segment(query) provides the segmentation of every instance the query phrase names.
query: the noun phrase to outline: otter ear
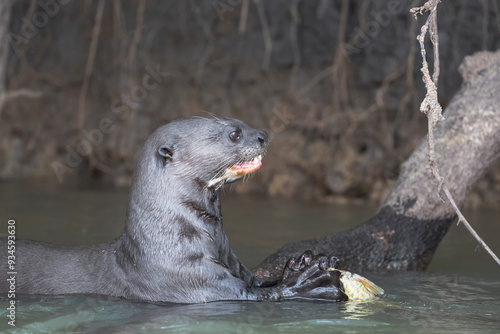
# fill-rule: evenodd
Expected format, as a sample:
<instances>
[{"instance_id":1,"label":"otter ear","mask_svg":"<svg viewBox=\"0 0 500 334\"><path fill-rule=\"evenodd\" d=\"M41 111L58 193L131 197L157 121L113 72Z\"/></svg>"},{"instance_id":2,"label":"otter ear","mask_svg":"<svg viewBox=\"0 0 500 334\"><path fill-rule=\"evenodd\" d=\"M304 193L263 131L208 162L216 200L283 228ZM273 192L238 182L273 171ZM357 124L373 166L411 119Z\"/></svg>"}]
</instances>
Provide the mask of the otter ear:
<instances>
[{"instance_id":1,"label":"otter ear","mask_svg":"<svg viewBox=\"0 0 500 334\"><path fill-rule=\"evenodd\" d=\"M158 149L158 153L164 160L164 165L165 165L173 159L173 153L174 149L173 145L161 145Z\"/></svg>"}]
</instances>

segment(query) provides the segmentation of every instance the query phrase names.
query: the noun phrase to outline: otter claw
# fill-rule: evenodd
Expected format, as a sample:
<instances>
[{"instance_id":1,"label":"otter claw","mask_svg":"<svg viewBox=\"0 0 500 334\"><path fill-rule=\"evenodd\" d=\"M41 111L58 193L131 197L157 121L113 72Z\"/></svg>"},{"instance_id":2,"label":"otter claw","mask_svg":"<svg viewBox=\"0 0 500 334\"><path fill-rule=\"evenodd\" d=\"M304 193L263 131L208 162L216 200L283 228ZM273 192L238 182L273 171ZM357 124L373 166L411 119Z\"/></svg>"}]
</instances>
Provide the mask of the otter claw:
<instances>
[{"instance_id":1,"label":"otter claw","mask_svg":"<svg viewBox=\"0 0 500 334\"><path fill-rule=\"evenodd\" d=\"M299 262L300 264L300 270L301 270L306 266L310 265L312 260L314 256L312 252L313 251L307 250L301 255Z\"/></svg>"},{"instance_id":2,"label":"otter claw","mask_svg":"<svg viewBox=\"0 0 500 334\"><path fill-rule=\"evenodd\" d=\"M329 268L337 269L339 265L339 259L335 256L331 256L329 260L328 267Z\"/></svg>"},{"instance_id":3,"label":"otter claw","mask_svg":"<svg viewBox=\"0 0 500 334\"><path fill-rule=\"evenodd\" d=\"M322 270L326 270L328 267L329 261L327 257L322 255L319 255L317 259L319 267Z\"/></svg>"},{"instance_id":4,"label":"otter claw","mask_svg":"<svg viewBox=\"0 0 500 334\"><path fill-rule=\"evenodd\" d=\"M312 251L308 250L307 250L298 258L293 258L293 257L288 260L285 266L283 273L283 278L281 279L285 279L290 276L291 272L300 272L306 267L311 265L313 259L313 255Z\"/></svg>"},{"instance_id":5,"label":"otter claw","mask_svg":"<svg viewBox=\"0 0 500 334\"><path fill-rule=\"evenodd\" d=\"M289 269L293 270L293 269L295 266L296 262L295 258L291 258L287 261L285 269Z\"/></svg>"}]
</instances>

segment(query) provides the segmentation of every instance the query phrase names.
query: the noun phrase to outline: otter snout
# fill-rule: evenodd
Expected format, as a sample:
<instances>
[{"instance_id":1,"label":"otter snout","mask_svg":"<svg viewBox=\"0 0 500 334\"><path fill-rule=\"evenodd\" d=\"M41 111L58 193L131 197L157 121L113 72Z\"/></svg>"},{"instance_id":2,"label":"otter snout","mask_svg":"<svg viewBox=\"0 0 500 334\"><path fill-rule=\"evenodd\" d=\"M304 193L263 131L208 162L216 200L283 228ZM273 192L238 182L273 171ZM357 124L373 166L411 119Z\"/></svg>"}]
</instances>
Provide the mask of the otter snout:
<instances>
[{"instance_id":1,"label":"otter snout","mask_svg":"<svg viewBox=\"0 0 500 334\"><path fill-rule=\"evenodd\" d=\"M262 148L266 148L268 146L269 138L266 132L261 130L257 132L257 140Z\"/></svg>"}]
</instances>

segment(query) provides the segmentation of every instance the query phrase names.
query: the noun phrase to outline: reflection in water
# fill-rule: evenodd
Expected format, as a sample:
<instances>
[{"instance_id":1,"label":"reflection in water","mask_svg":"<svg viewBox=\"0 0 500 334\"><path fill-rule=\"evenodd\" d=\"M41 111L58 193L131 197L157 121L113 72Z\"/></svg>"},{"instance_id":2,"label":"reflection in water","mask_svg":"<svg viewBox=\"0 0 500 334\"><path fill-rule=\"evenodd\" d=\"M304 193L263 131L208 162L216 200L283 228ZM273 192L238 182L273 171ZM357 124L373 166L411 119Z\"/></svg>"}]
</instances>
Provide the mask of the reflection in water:
<instances>
[{"instance_id":1,"label":"reflection in water","mask_svg":"<svg viewBox=\"0 0 500 334\"><path fill-rule=\"evenodd\" d=\"M366 302L362 301L352 301L345 303L344 309L340 312L344 314L344 319L351 320L360 320L363 318L376 313L376 308L373 306L380 302L378 301L370 301Z\"/></svg>"}]
</instances>

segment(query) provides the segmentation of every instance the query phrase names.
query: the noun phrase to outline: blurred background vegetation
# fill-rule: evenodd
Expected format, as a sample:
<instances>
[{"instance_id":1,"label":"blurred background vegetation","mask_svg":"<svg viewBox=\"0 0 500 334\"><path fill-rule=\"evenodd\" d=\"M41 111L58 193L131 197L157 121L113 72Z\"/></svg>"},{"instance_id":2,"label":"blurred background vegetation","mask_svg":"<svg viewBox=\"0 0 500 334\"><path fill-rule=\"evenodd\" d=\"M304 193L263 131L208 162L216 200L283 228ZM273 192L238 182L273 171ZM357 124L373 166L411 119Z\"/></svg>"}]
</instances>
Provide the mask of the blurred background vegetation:
<instances>
[{"instance_id":1,"label":"blurred background vegetation","mask_svg":"<svg viewBox=\"0 0 500 334\"><path fill-rule=\"evenodd\" d=\"M426 133L426 118L418 110L424 94L420 70L421 57L415 38L422 23L411 16L408 10L424 1L394 0L383 1L355 0L209 0L204 1L116 0L19 0L0 3L0 179L41 177L54 182L76 182L128 186L140 147L152 131L160 125L178 117L213 114L241 119L253 127L266 129L272 140L263 166L250 182L237 184L234 192L339 202L358 201L381 202L392 187L400 166ZM452 0L439 5L441 72L439 86L440 102L445 106L462 83L457 68L465 56L481 50L497 50L500 45L500 0ZM500 168L498 164L479 182L469 200L471 205L500 203Z\"/></svg>"}]
</instances>

